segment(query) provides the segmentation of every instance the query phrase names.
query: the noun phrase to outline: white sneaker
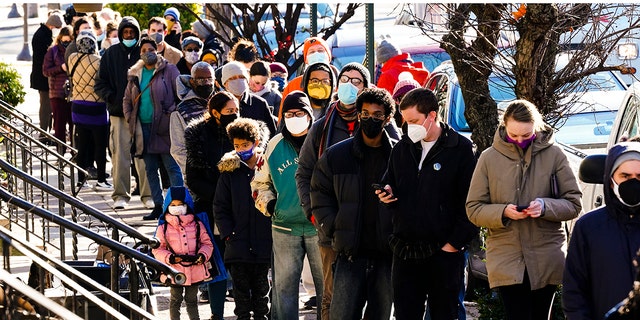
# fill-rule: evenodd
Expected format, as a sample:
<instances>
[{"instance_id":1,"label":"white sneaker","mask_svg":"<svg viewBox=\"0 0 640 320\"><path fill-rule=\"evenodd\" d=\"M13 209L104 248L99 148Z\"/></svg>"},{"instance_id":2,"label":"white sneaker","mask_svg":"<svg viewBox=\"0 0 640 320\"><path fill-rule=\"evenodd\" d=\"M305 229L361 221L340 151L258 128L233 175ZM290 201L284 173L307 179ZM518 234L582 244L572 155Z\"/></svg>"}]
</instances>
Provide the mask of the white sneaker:
<instances>
[{"instance_id":1,"label":"white sneaker","mask_svg":"<svg viewBox=\"0 0 640 320\"><path fill-rule=\"evenodd\" d=\"M155 202L154 204L153 200L149 199L143 202L144 207L148 209L151 209L155 208Z\"/></svg>"},{"instance_id":2,"label":"white sneaker","mask_svg":"<svg viewBox=\"0 0 640 320\"><path fill-rule=\"evenodd\" d=\"M115 201L114 200L113 208L116 209L125 209L126 205L127 207L127 203L124 199L120 199Z\"/></svg>"},{"instance_id":3,"label":"white sneaker","mask_svg":"<svg viewBox=\"0 0 640 320\"><path fill-rule=\"evenodd\" d=\"M93 189L96 191L111 191L113 190L113 186L109 183L106 181L102 182L97 182Z\"/></svg>"}]
</instances>

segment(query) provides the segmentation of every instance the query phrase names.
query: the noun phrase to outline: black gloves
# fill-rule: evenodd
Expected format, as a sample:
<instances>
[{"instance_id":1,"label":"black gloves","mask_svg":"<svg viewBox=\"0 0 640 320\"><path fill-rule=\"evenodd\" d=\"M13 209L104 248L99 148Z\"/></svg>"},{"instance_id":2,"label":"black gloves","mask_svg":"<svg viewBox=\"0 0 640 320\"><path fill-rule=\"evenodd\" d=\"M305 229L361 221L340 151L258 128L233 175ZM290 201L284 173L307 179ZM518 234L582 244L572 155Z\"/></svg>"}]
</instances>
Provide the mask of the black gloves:
<instances>
[{"instance_id":1,"label":"black gloves","mask_svg":"<svg viewBox=\"0 0 640 320\"><path fill-rule=\"evenodd\" d=\"M276 201L275 199L271 199L273 200L269 201L266 208L268 213L271 215L273 215L275 209Z\"/></svg>"},{"instance_id":2,"label":"black gloves","mask_svg":"<svg viewBox=\"0 0 640 320\"><path fill-rule=\"evenodd\" d=\"M176 257L176 255L175 254L171 254L169 257L169 263L171 264L175 264L180 262L181 261L180 257Z\"/></svg>"},{"instance_id":3,"label":"black gloves","mask_svg":"<svg viewBox=\"0 0 640 320\"><path fill-rule=\"evenodd\" d=\"M201 264L205 263L206 259L205 255L202 253L198 253L197 256L197 260L196 258L195 264Z\"/></svg>"}]
</instances>

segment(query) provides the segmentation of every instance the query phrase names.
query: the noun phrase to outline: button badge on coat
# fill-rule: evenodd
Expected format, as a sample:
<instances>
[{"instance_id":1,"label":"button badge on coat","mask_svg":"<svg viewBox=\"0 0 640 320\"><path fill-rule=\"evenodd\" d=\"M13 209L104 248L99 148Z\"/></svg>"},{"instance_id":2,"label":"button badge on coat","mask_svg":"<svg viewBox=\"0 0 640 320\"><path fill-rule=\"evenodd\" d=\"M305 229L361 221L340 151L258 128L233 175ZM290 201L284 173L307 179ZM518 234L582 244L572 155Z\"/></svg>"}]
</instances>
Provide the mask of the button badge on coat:
<instances>
[{"instance_id":1,"label":"button badge on coat","mask_svg":"<svg viewBox=\"0 0 640 320\"><path fill-rule=\"evenodd\" d=\"M433 166L433 167L435 171L439 171L441 168L441 164L439 163L435 163Z\"/></svg>"}]
</instances>

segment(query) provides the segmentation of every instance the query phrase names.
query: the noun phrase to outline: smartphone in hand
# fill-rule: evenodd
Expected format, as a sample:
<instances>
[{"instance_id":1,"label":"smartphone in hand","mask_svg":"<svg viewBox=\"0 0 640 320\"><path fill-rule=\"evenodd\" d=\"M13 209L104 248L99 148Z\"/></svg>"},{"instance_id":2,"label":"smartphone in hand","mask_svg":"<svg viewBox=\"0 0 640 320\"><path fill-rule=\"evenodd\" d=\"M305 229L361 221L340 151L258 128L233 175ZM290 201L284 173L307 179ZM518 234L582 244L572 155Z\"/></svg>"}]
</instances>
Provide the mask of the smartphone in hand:
<instances>
[{"instance_id":1,"label":"smartphone in hand","mask_svg":"<svg viewBox=\"0 0 640 320\"><path fill-rule=\"evenodd\" d=\"M521 212L528 208L530 206L528 205L521 205L523 206L518 206L516 207L516 211Z\"/></svg>"},{"instance_id":2,"label":"smartphone in hand","mask_svg":"<svg viewBox=\"0 0 640 320\"><path fill-rule=\"evenodd\" d=\"M378 184L379 183L374 183L371 185L374 190L380 190L383 194L383 196L386 196L388 193L386 189L384 189L384 185Z\"/></svg>"}]
</instances>

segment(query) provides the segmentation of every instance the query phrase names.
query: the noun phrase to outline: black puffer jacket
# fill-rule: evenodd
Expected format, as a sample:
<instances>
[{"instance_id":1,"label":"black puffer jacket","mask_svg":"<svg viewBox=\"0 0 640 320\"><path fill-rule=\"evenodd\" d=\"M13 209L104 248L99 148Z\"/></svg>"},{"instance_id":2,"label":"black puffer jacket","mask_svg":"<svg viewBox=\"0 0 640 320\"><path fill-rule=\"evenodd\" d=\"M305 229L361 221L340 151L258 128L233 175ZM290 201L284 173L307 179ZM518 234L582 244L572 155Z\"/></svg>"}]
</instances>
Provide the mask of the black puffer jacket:
<instances>
[{"instance_id":1,"label":"black puffer jacket","mask_svg":"<svg viewBox=\"0 0 640 320\"><path fill-rule=\"evenodd\" d=\"M363 192L375 192L370 187L363 184L365 174L360 165L364 160L362 133L358 133L353 137L341 142L329 148L319 160L315 168L311 182L311 209L319 228L329 238L333 239L332 246L335 251L350 256L359 256L359 242L361 237L363 216L362 207ZM388 238L391 233L391 215L386 206L379 204L378 209L378 218L376 222L377 237L376 247L379 252L390 255ZM397 140L389 138L388 134L383 133L383 142L381 147L387 158Z\"/></svg>"},{"instance_id":2,"label":"black puffer jacket","mask_svg":"<svg viewBox=\"0 0 640 320\"><path fill-rule=\"evenodd\" d=\"M95 84L95 91L107 104L107 108L111 116L124 117L123 106L123 100L126 87L128 83L127 71L140 59L140 48L139 44L140 36L140 28L136 19L132 17L128 16L123 18L119 25L118 32L119 44L110 46L105 52L101 59L99 72ZM137 43L130 48L123 45L123 30L127 27L135 28L137 35Z\"/></svg>"},{"instance_id":3,"label":"black puffer jacket","mask_svg":"<svg viewBox=\"0 0 640 320\"><path fill-rule=\"evenodd\" d=\"M418 171L418 163L421 157L421 143L413 143L406 135L394 148L390 158L387 172L383 181L391 186L394 194L398 200L390 205L393 215L393 235L407 242L421 242L439 247L449 243L457 249L467 246L468 242L478 233L478 228L469 221L466 212L465 204L470 182L476 163L471 141L456 132L446 124L440 122L442 133L423 161L422 169Z\"/></svg>"}]
</instances>

